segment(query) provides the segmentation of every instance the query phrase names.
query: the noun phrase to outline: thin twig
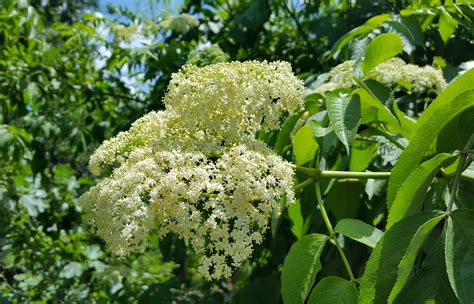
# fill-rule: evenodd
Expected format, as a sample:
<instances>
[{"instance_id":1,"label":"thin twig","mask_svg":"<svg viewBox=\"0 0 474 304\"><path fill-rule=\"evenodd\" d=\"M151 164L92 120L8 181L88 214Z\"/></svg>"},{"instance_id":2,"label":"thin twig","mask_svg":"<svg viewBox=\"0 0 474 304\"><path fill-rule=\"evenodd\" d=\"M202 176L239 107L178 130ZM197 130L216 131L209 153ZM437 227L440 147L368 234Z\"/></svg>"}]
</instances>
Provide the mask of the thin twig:
<instances>
[{"instance_id":1,"label":"thin twig","mask_svg":"<svg viewBox=\"0 0 474 304\"><path fill-rule=\"evenodd\" d=\"M320 186L318 181L315 186L317 202L324 222L329 232L330 236L337 248L346 269L351 281L356 283L356 280L353 273L347 258L338 240L328 216L324 206L324 201L322 200Z\"/></svg>"}]
</instances>

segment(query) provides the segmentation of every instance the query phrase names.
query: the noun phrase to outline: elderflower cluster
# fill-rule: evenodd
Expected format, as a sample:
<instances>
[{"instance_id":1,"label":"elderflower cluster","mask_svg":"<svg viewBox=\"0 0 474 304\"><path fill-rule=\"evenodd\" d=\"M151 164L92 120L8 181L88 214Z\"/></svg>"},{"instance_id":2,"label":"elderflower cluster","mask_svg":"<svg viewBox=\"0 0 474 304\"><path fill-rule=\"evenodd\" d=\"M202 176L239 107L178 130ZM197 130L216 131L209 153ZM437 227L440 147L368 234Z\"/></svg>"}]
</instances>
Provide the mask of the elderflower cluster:
<instances>
[{"instance_id":1,"label":"elderflower cluster","mask_svg":"<svg viewBox=\"0 0 474 304\"><path fill-rule=\"evenodd\" d=\"M79 199L86 219L95 226L98 234L117 255L122 257L145 249L149 232L156 228L160 238L171 232L187 240L197 255L200 262L199 272L208 280L231 276L231 272L251 256L255 244L261 243L271 214L279 214L282 196L290 203L294 201L292 167L263 143L254 138L263 123L265 128L276 128L278 120L284 112L293 111L301 107L303 100L303 85L291 72L290 64L284 63L235 62L218 64L199 69L193 66L187 66L179 73L174 75L165 98L166 111L152 112L135 122L129 131L120 133L97 149L90 159L90 170L95 175L104 174L106 168L112 168L110 176L104 178Z\"/></svg>"},{"instance_id":2,"label":"elderflower cluster","mask_svg":"<svg viewBox=\"0 0 474 304\"><path fill-rule=\"evenodd\" d=\"M245 137L252 137L262 126L267 130L279 128L279 120L283 112L292 112L301 108L304 92L303 82L294 76L290 64L283 62L263 63L252 61L243 64L239 62L221 63L200 68L191 65L184 67L180 73L174 74L169 86L169 91L164 100L167 109L176 113L183 126L183 131L189 134L196 129L203 130L206 140L222 140L232 143L238 143Z\"/></svg>"},{"instance_id":3,"label":"elderflower cluster","mask_svg":"<svg viewBox=\"0 0 474 304\"><path fill-rule=\"evenodd\" d=\"M438 94L447 86L441 71L429 66L422 67L415 65L405 63L401 58L393 58L382 63L376 67L369 73L368 77L376 80L385 85L396 89L403 88L416 93L425 92L433 88ZM354 60L349 60L333 68L328 74L328 81L324 84L315 89L315 93L322 93L341 88L349 88L356 85L353 69L355 62Z\"/></svg>"}]
</instances>

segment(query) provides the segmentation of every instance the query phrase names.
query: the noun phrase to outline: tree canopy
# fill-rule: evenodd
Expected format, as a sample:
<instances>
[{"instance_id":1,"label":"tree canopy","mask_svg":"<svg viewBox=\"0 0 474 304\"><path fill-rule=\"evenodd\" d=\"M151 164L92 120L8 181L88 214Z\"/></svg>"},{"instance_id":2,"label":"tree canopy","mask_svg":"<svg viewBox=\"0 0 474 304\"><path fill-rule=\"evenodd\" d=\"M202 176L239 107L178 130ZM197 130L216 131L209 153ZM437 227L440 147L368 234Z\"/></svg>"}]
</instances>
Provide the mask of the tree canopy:
<instances>
[{"instance_id":1,"label":"tree canopy","mask_svg":"<svg viewBox=\"0 0 474 304\"><path fill-rule=\"evenodd\" d=\"M98 12L97 1L0 1L0 303L326 303L339 296L343 303L425 302L472 303L474 295L467 284L473 277L473 160L474 8L466 1L343 0L339 1L229 1L185 0L176 12L166 0L162 12L150 18L123 8L110 8L109 18ZM90 227L84 219L92 217L78 198L115 171L120 160L114 158L94 176L89 170L89 158L105 141L128 136L127 148L150 145L166 151L186 136L195 140L201 132L208 142L220 147L202 157L219 169L219 157L230 157L225 166L244 166L247 160L266 168L262 174L239 176L234 180L252 190L252 196L270 197L261 241L254 245L232 274L207 281L198 270L203 261L194 248L219 252L215 247L194 246L184 232L149 233L144 251L117 258L120 247L109 246L115 236L101 237L101 227ZM142 116L159 119L149 112L177 114L166 127L181 130L166 136L182 136L158 143L157 126L134 133ZM224 205L234 202L225 196L240 195L237 186L227 191L213 190L198 202L208 202L222 193ZM247 107L233 102L221 112L216 109L226 98L253 102ZM247 76L228 76L248 67L234 62L254 61ZM226 182L238 174L230 170L210 178ZM240 91L217 91L229 85L238 78ZM180 192L195 188L186 179ZM157 217L155 224L165 226L166 217ZM250 204L262 206L266 201L259 197ZM270 184L260 193L258 181ZM105 199L96 208L104 208L110 201ZM195 80L200 74L208 80ZM115 216L110 210L110 225Z\"/></svg>"}]
</instances>

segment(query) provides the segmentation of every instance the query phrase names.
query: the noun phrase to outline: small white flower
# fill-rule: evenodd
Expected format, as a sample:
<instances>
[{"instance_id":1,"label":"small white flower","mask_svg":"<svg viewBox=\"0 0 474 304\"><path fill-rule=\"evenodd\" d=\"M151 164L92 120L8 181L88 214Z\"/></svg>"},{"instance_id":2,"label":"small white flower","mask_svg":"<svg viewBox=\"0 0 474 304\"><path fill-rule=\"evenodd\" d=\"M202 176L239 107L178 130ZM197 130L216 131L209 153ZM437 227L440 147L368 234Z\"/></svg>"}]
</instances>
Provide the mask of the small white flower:
<instances>
[{"instance_id":1,"label":"small white flower","mask_svg":"<svg viewBox=\"0 0 474 304\"><path fill-rule=\"evenodd\" d=\"M90 160L90 169L96 175L100 174L105 166L111 166L113 170L111 176L105 178L80 198L80 203L87 221L96 226L98 234L119 257L146 249L147 235L158 221L157 233L161 237L172 231L189 242L202 263L198 270L207 280L230 276L233 268L238 267L251 256L255 244L261 243L271 215L278 214L282 195L286 195L289 204L294 201L292 166L254 137L263 123L266 128L277 128L282 112L298 110L302 103L303 85L292 73L288 63L235 62L226 64L219 64L200 69L192 66L185 67L183 71L174 75L165 99L166 111L149 113L132 124L132 128L105 142L95 151Z\"/></svg>"},{"instance_id":2,"label":"small white flower","mask_svg":"<svg viewBox=\"0 0 474 304\"><path fill-rule=\"evenodd\" d=\"M374 68L370 73L368 77L376 80L387 86L398 89L405 84L409 84L408 91L413 91L418 93L433 89L439 94L446 86L446 82L441 71L430 66L425 66L421 67L416 65L405 63L401 58L392 58ZM341 88L349 88L356 85L354 78L353 68L355 60L349 60L333 68L328 74L327 82L318 87L314 92L318 93L322 93L335 90Z\"/></svg>"}]
</instances>

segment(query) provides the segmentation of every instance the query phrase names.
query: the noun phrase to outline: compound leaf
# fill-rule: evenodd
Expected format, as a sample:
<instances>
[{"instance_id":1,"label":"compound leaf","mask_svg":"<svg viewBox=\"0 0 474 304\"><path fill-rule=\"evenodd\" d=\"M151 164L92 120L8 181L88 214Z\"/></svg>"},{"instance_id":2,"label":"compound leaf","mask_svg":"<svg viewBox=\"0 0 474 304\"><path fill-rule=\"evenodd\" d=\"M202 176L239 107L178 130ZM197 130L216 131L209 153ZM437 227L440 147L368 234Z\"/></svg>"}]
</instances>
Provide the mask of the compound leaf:
<instances>
[{"instance_id":1,"label":"compound leaf","mask_svg":"<svg viewBox=\"0 0 474 304\"><path fill-rule=\"evenodd\" d=\"M363 275L361 279L359 303L363 304L368 303L387 303L389 295L397 279L398 267L410 244L415 234L422 225L432 219L444 214L442 211L427 211L410 216L396 223L388 230L385 233L374 249L368 261Z\"/></svg>"}]
</instances>

